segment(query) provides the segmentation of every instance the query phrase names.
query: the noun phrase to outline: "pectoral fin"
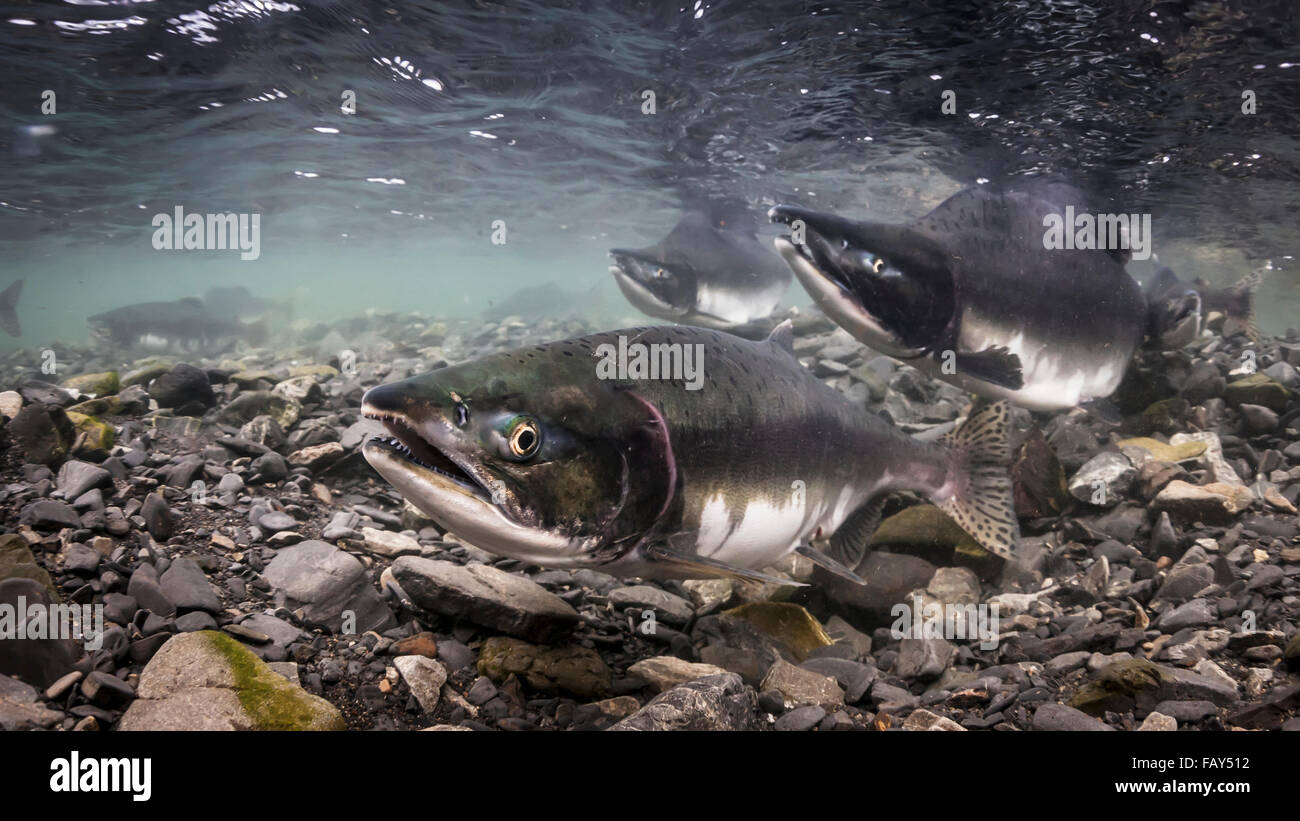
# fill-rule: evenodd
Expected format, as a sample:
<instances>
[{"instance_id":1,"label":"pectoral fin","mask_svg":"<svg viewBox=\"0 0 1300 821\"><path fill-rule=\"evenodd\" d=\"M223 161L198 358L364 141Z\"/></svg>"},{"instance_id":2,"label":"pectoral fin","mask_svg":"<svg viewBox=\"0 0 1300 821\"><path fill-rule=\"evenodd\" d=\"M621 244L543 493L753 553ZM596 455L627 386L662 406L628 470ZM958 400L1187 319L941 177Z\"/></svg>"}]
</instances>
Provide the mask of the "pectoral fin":
<instances>
[{"instance_id":1,"label":"pectoral fin","mask_svg":"<svg viewBox=\"0 0 1300 821\"><path fill-rule=\"evenodd\" d=\"M1010 352L1008 348L999 346L972 353L955 353L955 364L959 373L964 373L988 383L1011 390L1020 390L1024 385L1021 361L1017 355Z\"/></svg>"},{"instance_id":2,"label":"pectoral fin","mask_svg":"<svg viewBox=\"0 0 1300 821\"><path fill-rule=\"evenodd\" d=\"M851 570L833 559L809 546L802 545L796 548L796 553L808 559L816 565L840 577L861 585L866 585L867 581Z\"/></svg>"},{"instance_id":3,"label":"pectoral fin","mask_svg":"<svg viewBox=\"0 0 1300 821\"><path fill-rule=\"evenodd\" d=\"M758 582L800 587L807 586L800 582L733 565L705 557L682 554L660 544L645 548L644 556L647 560L673 566L685 572L688 579L695 573L694 578L732 578Z\"/></svg>"}]
</instances>

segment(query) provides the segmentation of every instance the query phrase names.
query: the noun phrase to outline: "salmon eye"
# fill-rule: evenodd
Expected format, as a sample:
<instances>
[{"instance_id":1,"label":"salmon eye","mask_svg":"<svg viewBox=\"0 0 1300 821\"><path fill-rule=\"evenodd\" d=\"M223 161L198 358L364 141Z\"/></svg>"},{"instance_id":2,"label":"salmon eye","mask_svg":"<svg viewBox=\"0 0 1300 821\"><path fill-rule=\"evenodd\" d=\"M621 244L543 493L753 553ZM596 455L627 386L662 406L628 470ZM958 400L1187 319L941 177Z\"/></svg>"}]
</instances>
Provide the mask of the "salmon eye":
<instances>
[{"instance_id":1,"label":"salmon eye","mask_svg":"<svg viewBox=\"0 0 1300 821\"><path fill-rule=\"evenodd\" d=\"M884 262L883 258L877 258L873 265L873 269L874 273L879 274L884 266Z\"/></svg>"},{"instance_id":2,"label":"salmon eye","mask_svg":"<svg viewBox=\"0 0 1300 821\"><path fill-rule=\"evenodd\" d=\"M528 458L534 455L540 447L541 439L540 429L535 420L527 417L517 417L511 424L508 437L508 444L512 455L518 458Z\"/></svg>"}]
</instances>

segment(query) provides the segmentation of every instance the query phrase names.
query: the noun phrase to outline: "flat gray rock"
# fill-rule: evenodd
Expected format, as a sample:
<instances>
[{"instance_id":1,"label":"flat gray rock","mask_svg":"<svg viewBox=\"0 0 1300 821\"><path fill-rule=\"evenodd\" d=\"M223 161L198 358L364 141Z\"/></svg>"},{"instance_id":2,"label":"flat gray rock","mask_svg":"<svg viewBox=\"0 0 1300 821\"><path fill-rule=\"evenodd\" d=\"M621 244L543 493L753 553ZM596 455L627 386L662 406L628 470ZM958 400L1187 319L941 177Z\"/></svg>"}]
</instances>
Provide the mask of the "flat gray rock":
<instances>
[{"instance_id":1,"label":"flat gray rock","mask_svg":"<svg viewBox=\"0 0 1300 821\"><path fill-rule=\"evenodd\" d=\"M401 557L390 567L394 578L415 604L426 610L444 615L465 618L476 623L532 642L549 643L569 634L579 621L579 615L569 604L530 580L481 564L462 566L451 562L412 557Z\"/></svg>"},{"instance_id":2,"label":"flat gray rock","mask_svg":"<svg viewBox=\"0 0 1300 821\"><path fill-rule=\"evenodd\" d=\"M56 530L64 527L81 528L81 520L72 506L66 503L47 499L31 502L22 509L19 519L19 524L26 524L39 528Z\"/></svg>"},{"instance_id":3,"label":"flat gray rock","mask_svg":"<svg viewBox=\"0 0 1300 821\"><path fill-rule=\"evenodd\" d=\"M309 540L281 549L265 570L263 576L277 591L277 601L290 609L302 608L304 616L309 622L324 625L335 632L349 626L358 634L371 630L384 631L396 625L393 615L376 590L368 581L364 567L356 558L334 546L318 540ZM345 624L345 616L351 617L347 620L355 624Z\"/></svg>"},{"instance_id":4,"label":"flat gray rock","mask_svg":"<svg viewBox=\"0 0 1300 821\"><path fill-rule=\"evenodd\" d=\"M658 619L670 624L685 624L694 614L694 609L691 603L683 598L649 585L638 585L614 589L609 594L610 603L619 608L638 608L654 610Z\"/></svg>"},{"instance_id":5,"label":"flat gray rock","mask_svg":"<svg viewBox=\"0 0 1300 821\"><path fill-rule=\"evenodd\" d=\"M1041 705L1034 714L1032 730L1043 731L1114 731L1114 728L1083 712L1067 705L1049 702Z\"/></svg>"},{"instance_id":6,"label":"flat gray rock","mask_svg":"<svg viewBox=\"0 0 1300 821\"><path fill-rule=\"evenodd\" d=\"M218 613L222 607L220 600L215 590L198 564L191 559L182 558L174 560L160 578L160 582L164 595L180 610L200 610L210 613Z\"/></svg>"},{"instance_id":7,"label":"flat gray rock","mask_svg":"<svg viewBox=\"0 0 1300 821\"><path fill-rule=\"evenodd\" d=\"M175 613L175 605L164 592L160 583L156 569L152 564L141 564L132 574L128 585L127 594L136 601L139 607L160 616L169 616Z\"/></svg>"},{"instance_id":8,"label":"flat gray rock","mask_svg":"<svg viewBox=\"0 0 1300 821\"><path fill-rule=\"evenodd\" d=\"M70 500L75 499L92 488L112 486L112 475L105 469L97 465L78 460L69 460L60 467L57 478L57 486L63 493L65 498Z\"/></svg>"}]
</instances>

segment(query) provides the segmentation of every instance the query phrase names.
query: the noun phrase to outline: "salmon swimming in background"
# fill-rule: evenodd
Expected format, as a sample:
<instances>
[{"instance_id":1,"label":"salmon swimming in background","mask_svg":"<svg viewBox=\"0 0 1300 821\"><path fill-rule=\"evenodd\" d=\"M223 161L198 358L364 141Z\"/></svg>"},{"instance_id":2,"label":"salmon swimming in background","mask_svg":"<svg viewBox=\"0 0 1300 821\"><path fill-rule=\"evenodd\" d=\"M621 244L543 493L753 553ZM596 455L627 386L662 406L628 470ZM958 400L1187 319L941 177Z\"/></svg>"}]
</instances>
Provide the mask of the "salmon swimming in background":
<instances>
[{"instance_id":1,"label":"salmon swimming in background","mask_svg":"<svg viewBox=\"0 0 1300 821\"><path fill-rule=\"evenodd\" d=\"M786 320L764 341L751 341L718 331L688 326L638 328L601 333L488 356L371 389L363 397L362 412L388 429L364 445L364 456L406 499L460 538L490 552L550 568L592 567L615 575L654 578L733 577L772 580L759 571L795 551L843 576L861 581L852 573L877 522L885 493L906 489L928 496L991 552L1013 560L1019 527L1012 508L1006 402L984 407L941 443L915 440L815 378L793 355L791 324ZM654 351L696 348L697 379L602 379L597 366L612 352L637 346ZM828 555L810 546L829 539Z\"/></svg>"},{"instance_id":2,"label":"salmon swimming in background","mask_svg":"<svg viewBox=\"0 0 1300 821\"><path fill-rule=\"evenodd\" d=\"M663 241L641 249L610 249L612 264L609 269L621 291L634 306L650 316L686 324L729 330L770 316L789 287L791 274L780 258L745 226L745 217L695 211L687 212Z\"/></svg>"},{"instance_id":3,"label":"salmon swimming in background","mask_svg":"<svg viewBox=\"0 0 1300 821\"><path fill-rule=\"evenodd\" d=\"M263 320L245 323L236 318L223 317L211 312L200 298L188 297L178 300L132 304L89 317L87 321L91 335L99 344L120 348L144 347L161 349L198 350L218 344L242 340L258 345L266 336L266 326Z\"/></svg>"},{"instance_id":4,"label":"salmon swimming in background","mask_svg":"<svg viewBox=\"0 0 1300 821\"><path fill-rule=\"evenodd\" d=\"M1151 334L1160 338L1164 347L1181 347L1199 336L1203 323L1211 312L1222 313L1225 318L1223 333L1226 338L1242 332L1257 346L1262 344L1262 337L1258 327L1254 304L1255 293L1262 283L1265 273L1272 269L1270 263L1261 268L1250 272L1228 287L1218 287L1199 277L1189 284L1182 282L1168 266L1160 267L1146 289L1152 321Z\"/></svg>"},{"instance_id":5,"label":"salmon swimming in background","mask_svg":"<svg viewBox=\"0 0 1300 821\"><path fill-rule=\"evenodd\" d=\"M1044 218L1086 198L1065 186L1044 186L1036 192L1000 191L979 187L958 192L917 221L907 225L852 221L832 214L782 205L768 212L772 220L802 228L802 242L791 241L796 235L776 239L776 246L807 291L834 321L862 342L887 355L907 361L920 371L980 395L1043 411L1065 409L1110 395L1118 386L1147 329L1147 306L1141 288L1123 267L1128 257L1117 249L1064 250L1046 247Z\"/></svg>"}]
</instances>

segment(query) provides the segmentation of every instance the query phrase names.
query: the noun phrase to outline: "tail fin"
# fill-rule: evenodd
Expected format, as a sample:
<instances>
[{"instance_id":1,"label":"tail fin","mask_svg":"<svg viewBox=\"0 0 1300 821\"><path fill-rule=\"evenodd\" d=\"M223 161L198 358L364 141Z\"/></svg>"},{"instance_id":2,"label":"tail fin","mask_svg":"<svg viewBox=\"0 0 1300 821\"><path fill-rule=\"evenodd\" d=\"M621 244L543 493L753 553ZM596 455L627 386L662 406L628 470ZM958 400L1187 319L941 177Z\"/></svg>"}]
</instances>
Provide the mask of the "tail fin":
<instances>
[{"instance_id":1,"label":"tail fin","mask_svg":"<svg viewBox=\"0 0 1300 821\"><path fill-rule=\"evenodd\" d=\"M1256 346L1262 346L1262 337L1257 324L1254 302L1254 295L1262 283L1264 269L1258 269L1248 273L1228 289L1231 299L1228 318L1238 324Z\"/></svg>"},{"instance_id":2,"label":"tail fin","mask_svg":"<svg viewBox=\"0 0 1300 821\"><path fill-rule=\"evenodd\" d=\"M16 306L21 293L24 279L17 279L0 294L0 327L9 335L15 337L21 337L21 327L16 310Z\"/></svg>"},{"instance_id":3,"label":"tail fin","mask_svg":"<svg viewBox=\"0 0 1300 821\"><path fill-rule=\"evenodd\" d=\"M1005 400L989 404L973 412L964 424L941 440L951 451L953 458L951 485L956 489L949 498L938 503L939 507L987 550L1007 560L1015 561L1014 548L1020 533L1014 507L1009 467L1012 458L1009 439L1010 406Z\"/></svg>"}]
</instances>

